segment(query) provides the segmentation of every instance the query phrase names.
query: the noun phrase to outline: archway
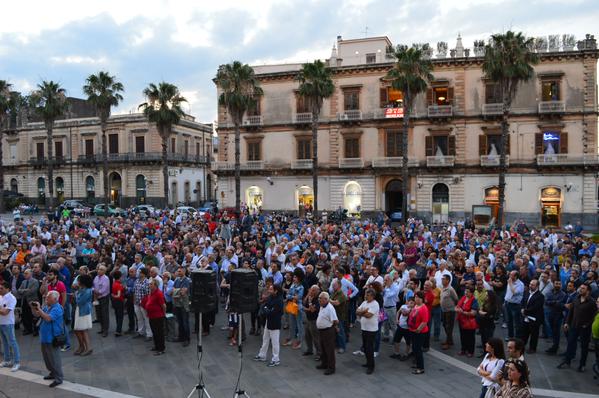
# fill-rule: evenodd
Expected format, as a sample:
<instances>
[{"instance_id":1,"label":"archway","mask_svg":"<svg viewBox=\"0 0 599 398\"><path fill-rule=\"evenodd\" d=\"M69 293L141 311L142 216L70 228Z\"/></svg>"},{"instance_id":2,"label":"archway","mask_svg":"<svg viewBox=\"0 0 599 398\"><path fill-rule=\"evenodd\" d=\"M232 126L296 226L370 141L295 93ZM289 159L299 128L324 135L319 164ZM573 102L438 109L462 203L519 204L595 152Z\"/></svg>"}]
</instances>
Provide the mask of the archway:
<instances>
[{"instance_id":1,"label":"archway","mask_svg":"<svg viewBox=\"0 0 599 398\"><path fill-rule=\"evenodd\" d=\"M122 191L122 180L120 174L116 172L114 172L109 175L110 197L111 203L119 206L120 202Z\"/></svg>"},{"instance_id":2,"label":"archway","mask_svg":"<svg viewBox=\"0 0 599 398\"><path fill-rule=\"evenodd\" d=\"M312 188L308 186L302 186L297 189L297 207L301 216L302 216L307 212L311 212L313 208L314 202L314 193Z\"/></svg>"},{"instance_id":3,"label":"archway","mask_svg":"<svg viewBox=\"0 0 599 398\"><path fill-rule=\"evenodd\" d=\"M42 206L45 202L45 180L43 177L39 177L37 181L38 193L38 203Z\"/></svg>"},{"instance_id":4,"label":"archway","mask_svg":"<svg viewBox=\"0 0 599 398\"><path fill-rule=\"evenodd\" d=\"M345 185L344 192L344 208L347 209L349 214L359 214L361 211L361 196L362 194L361 187L358 183L354 181L350 181Z\"/></svg>"},{"instance_id":5,"label":"archway","mask_svg":"<svg viewBox=\"0 0 599 398\"><path fill-rule=\"evenodd\" d=\"M56 195L58 203L62 203L64 200L64 179L61 177L57 177L56 180Z\"/></svg>"},{"instance_id":6,"label":"archway","mask_svg":"<svg viewBox=\"0 0 599 398\"><path fill-rule=\"evenodd\" d=\"M87 176L85 181L86 191L86 197L88 202L93 203L95 200L95 179L91 176Z\"/></svg>"},{"instance_id":7,"label":"archway","mask_svg":"<svg viewBox=\"0 0 599 398\"><path fill-rule=\"evenodd\" d=\"M146 180L145 176L140 174L136 176L136 195L137 203L140 204L144 204L146 201Z\"/></svg>"},{"instance_id":8,"label":"archway","mask_svg":"<svg viewBox=\"0 0 599 398\"><path fill-rule=\"evenodd\" d=\"M492 217L496 220L498 219L499 203L499 191L497 186L493 186L485 189L484 201L485 205L489 206L491 207Z\"/></svg>"},{"instance_id":9,"label":"archway","mask_svg":"<svg viewBox=\"0 0 599 398\"><path fill-rule=\"evenodd\" d=\"M401 211L404 199L404 195L402 189L402 182L397 179L393 179L386 184L385 191L385 209L388 211Z\"/></svg>"},{"instance_id":10,"label":"archway","mask_svg":"<svg viewBox=\"0 0 599 398\"><path fill-rule=\"evenodd\" d=\"M449 219L448 215L449 213L449 189L447 185L442 183L438 183L433 186L432 191L432 223L447 223Z\"/></svg>"},{"instance_id":11,"label":"archway","mask_svg":"<svg viewBox=\"0 0 599 398\"><path fill-rule=\"evenodd\" d=\"M10 181L10 188L11 192L16 193L14 194L18 193L18 182L16 178L12 178Z\"/></svg>"},{"instance_id":12,"label":"archway","mask_svg":"<svg viewBox=\"0 0 599 398\"><path fill-rule=\"evenodd\" d=\"M552 186L541 189L541 223L543 226L554 227L560 226L561 222L561 189L557 187Z\"/></svg>"},{"instance_id":13,"label":"archway","mask_svg":"<svg viewBox=\"0 0 599 398\"><path fill-rule=\"evenodd\" d=\"M251 186L246 189L246 201L248 209L251 212L261 209L263 205L263 195L264 195L263 191L260 187L256 186Z\"/></svg>"}]
</instances>

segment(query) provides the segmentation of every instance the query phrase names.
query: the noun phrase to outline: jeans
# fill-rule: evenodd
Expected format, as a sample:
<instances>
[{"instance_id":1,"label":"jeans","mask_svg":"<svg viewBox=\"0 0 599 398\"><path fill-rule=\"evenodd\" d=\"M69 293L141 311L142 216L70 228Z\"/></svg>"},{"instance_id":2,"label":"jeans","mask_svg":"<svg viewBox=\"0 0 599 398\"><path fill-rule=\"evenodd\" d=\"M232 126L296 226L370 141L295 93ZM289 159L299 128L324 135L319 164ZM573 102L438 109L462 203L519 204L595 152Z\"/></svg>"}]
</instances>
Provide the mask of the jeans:
<instances>
[{"instance_id":1,"label":"jeans","mask_svg":"<svg viewBox=\"0 0 599 398\"><path fill-rule=\"evenodd\" d=\"M432 308L431 315L431 322L433 325L433 335L436 341L437 340L438 340L440 336L441 322L441 306L437 306Z\"/></svg>"},{"instance_id":2,"label":"jeans","mask_svg":"<svg viewBox=\"0 0 599 398\"><path fill-rule=\"evenodd\" d=\"M339 325L339 331L336 336L336 346L340 349L345 350L346 348L346 338L345 329L346 327L345 322L339 322L338 327Z\"/></svg>"},{"instance_id":3,"label":"jeans","mask_svg":"<svg viewBox=\"0 0 599 398\"><path fill-rule=\"evenodd\" d=\"M190 340L190 327L189 312L186 311L184 307L174 307L174 314L176 318L178 325L178 340L186 342ZM208 315L204 313L202 317L206 316Z\"/></svg>"},{"instance_id":4,"label":"jeans","mask_svg":"<svg viewBox=\"0 0 599 398\"><path fill-rule=\"evenodd\" d=\"M368 369L374 369L375 365L374 358L374 349L375 339L377 332L373 331L362 331L362 337L364 352L366 359L366 364Z\"/></svg>"},{"instance_id":5,"label":"jeans","mask_svg":"<svg viewBox=\"0 0 599 398\"><path fill-rule=\"evenodd\" d=\"M2 345L4 357L5 362L17 364L20 363L20 353L18 344L15 337L14 323L9 325L0 325L0 334L2 341Z\"/></svg>"},{"instance_id":6,"label":"jeans","mask_svg":"<svg viewBox=\"0 0 599 398\"><path fill-rule=\"evenodd\" d=\"M584 328L570 328L568 331L568 341L565 361L569 363L575 358L576 354L578 340L580 339L581 353L579 362L579 366L586 366L586 360L588 355L588 351L591 335L591 326Z\"/></svg>"},{"instance_id":7,"label":"jeans","mask_svg":"<svg viewBox=\"0 0 599 398\"><path fill-rule=\"evenodd\" d=\"M124 315L124 301L120 300L116 300L112 299L112 305L114 310L116 323L116 333L121 333L122 331L122 327Z\"/></svg>"},{"instance_id":8,"label":"jeans","mask_svg":"<svg viewBox=\"0 0 599 398\"><path fill-rule=\"evenodd\" d=\"M553 343L550 349L557 351L559 347L563 318L563 314L560 310L559 312L550 312L546 319L550 326Z\"/></svg>"},{"instance_id":9,"label":"jeans","mask_svg":"<svg viewBox=\"0 0 599 398\"><path fill-rule=\"evenodd\" d=\"M356 316L357 304L357 296L350 298L349 303L348 309L349 311L349 323L352 324L356 322L357 314Z\"/></svg>"},{"instance_id":10,"label":"jeans","mask_svg":"<svg viewBox=\"0 0 599 398\"><path fill-rule=\"evenodd\" d=\"M396 307L384 307L384 311L387 317L387 319L383 323L383 337L389 337L393 338L397 327L396 320L397 311Z\"/></svg>"},{"instance_id":11,"label":"jeans","mask_svg":"<svg viewBox=\"0 0 599 398\"><path fill-rule=\"evenodd\" d=\"M290 339L297 339L301 343L303 339L304 334L303 325L303 314L300 310L297 315L290 315L290 333L289 335Z\"/></svg>"},{"instance_id":12,"label":"jeans","mask_svg":"<svg viewBox=\"0 0 599 398\"><path fill-rule=\"evenodd\" d=\"M513 338L511 337L521 336L522 334L521 330L522 322L521 305L514 303L506 302L507 321L508 331L508 337Z\"/></svg>"},{"instance_id":13,"label":"jeans","mask_svg":"<svg viewBox=\"0 0 599 398\"><path fill-rule=\"evenodd\" d=\"M133 333L136 329L136 322L135 313L134 302L134 298L131 296L126 299L125 306L127 312L128 322L128 331Z\"/></svg>"},{"instance_id":14,"label":"jeans","mask_svg":"<svg viewBox=\"0 0 599 398\"><path fill-rule=\"evenodd\" d=\"M101 326L101 331L104 333L108 333L109 325L109 296L98 298L99 303L96 307L96 314Z\"/></svg>"},{"instance_id":15,"label":"jeans","mask_svg":"<svg viewBox=\"0 0 599 398\"><path fill-rule=\"evenodd\" d=\"M411 333L412 349L416 362L417 369L424 369L424 364L423 353L422 348L424 340L424 333Z\"/></svg>"},{"instance_id":16,"label":"jeans","mask_svg":"<svg viewBox=\"0 0 599 398\"><path fill-rule=\"evenodd\" d=\"M548 338L552 338L553 336L553 332L550 321L551 312L552 312L550 308L544 308L544 315L543 332L544 336Z\"/></svg>"},{"instance_id":17,"label":"jeans","mask_svg":"<svg viewBox=\"0 0 599 398\"><path fill-rule=\"evenodd\" d=\"M375 333L374 347L374 351L378 353L380 350L381 337L381 333L382 323L379 323L378 325L378 329Z\"/></svg>"}]
</instances>

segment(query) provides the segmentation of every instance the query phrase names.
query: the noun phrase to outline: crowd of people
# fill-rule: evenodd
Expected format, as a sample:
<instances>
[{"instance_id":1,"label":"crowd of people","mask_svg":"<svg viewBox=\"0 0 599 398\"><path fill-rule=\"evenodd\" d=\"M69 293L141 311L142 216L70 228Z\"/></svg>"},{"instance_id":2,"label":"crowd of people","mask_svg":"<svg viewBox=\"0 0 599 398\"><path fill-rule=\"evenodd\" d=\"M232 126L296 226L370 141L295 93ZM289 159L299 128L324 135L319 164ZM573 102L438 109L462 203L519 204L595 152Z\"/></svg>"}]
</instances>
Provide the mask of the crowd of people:
<instances>
[{"instance_id":1,"label":"crowd of people","mask_svg":"<svg viewBox=\"0 0 599 398\"><path fill-rule=\"evenodd\" d=\"M262 336L262 346L254 358L272 367L279 366L281 345L315 358L326 376L336 373L336 355L344 354L350 339L359 343L352 355L363 356L366 374L372 374L386 343L392 360L412 361L413 375L425 373L425 354L433 345L445 351L453 349L456 326L459 334L459 356L480 357L481 397L531 397L529 370L523 355L536 355L540 337L552 343L543 355L561 355L555 362L559 369L569 368L579 352L576 371L585 372L591 339L599 362L599 247L578 228L565 231L549 229L530 230L523 222L486 232L458 222L443 226L429 226L414 218L396 226L383 216L371 219L330 222L277 214L253 214L245 211L238 217L222 212L205 213L193 219L165 211L150 219L139 216L85 219L71 214L34 221L30 216L0 224L0 330L5 366L19 371L20 358L15 329L20 327L23 335L40 335L43 358L54 386L62 382L60 354L71 349L71 331L79 343L72 355L87 356L94 354L89 331L97 321L101 337L129 335L152 342L153 355L165 355L167 340L189 346L192 332L208 335L216 325L216 311L200 316L190 306L192 271L213 270L218 276L216 286L227 314L225 326L231 346L250 335ZM228 306L232 269L253 269L258 277L258 304L251 314L236 314ZM244 315L249 327L237 328Z\"/></svg>"}]
</instances>

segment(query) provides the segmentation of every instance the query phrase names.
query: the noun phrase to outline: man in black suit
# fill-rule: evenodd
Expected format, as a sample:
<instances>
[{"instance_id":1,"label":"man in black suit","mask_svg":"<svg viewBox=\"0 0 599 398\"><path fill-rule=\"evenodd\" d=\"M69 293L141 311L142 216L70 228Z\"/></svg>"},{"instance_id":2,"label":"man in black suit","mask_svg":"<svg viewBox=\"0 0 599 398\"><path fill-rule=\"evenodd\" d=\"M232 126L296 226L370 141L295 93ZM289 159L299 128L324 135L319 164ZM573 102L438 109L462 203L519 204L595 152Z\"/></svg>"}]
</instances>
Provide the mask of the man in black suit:
<instances>
[{"instance_id":1,"label":"man in black suit","mask_svg":"<svg viewBox=\"0 0 599 398\"><path fill-rule=\"evenodd\" d=\"M538 290L539 283L537 279L533 279L529 284L529 290L525 293L521 304L522 308L523 322L522 333L521 337L526 345L530 337L530 344L527 353L532 354L536 352L540 327L543 323L544 311L543 312L544 300L544 295Z\"/></svg>"}]
</instances>

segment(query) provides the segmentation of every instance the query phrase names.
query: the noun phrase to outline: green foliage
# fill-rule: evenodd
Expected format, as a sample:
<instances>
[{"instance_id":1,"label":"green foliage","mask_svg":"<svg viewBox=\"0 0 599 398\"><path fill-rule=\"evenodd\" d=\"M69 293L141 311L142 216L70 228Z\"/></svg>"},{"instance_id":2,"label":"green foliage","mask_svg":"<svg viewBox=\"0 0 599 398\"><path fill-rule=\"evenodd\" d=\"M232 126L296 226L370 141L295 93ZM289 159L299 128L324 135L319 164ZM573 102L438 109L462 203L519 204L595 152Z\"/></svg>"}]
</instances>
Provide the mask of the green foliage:
<instances>
[{"instance_id":1,"label":"green foliage","mask_svg":"<svg viewBox=\"0 0 599 398\"><path fill-rule=\"evenodd\" d=\"M184 112L181 107L182 102L188 102L180 93L178 88L174 85L166 82L162 82L157 85L152 83L142 92L148 101L139 105L149 122L156 124L159 132L163 137L170 135L171 131L173 125L177 124L184 115Z\"/></svg>"},{"instance_id":2,"label":"green foliage","mask_svg":"<svg viewBox=\"0 0 599 398\"><path fill-rule=\"evenodd\" d=\"M431 61L425 57L427 48L418 44L411 47L404 45L397 45L395 49L389 48L388 52L392 55L395 60L395 66L387 73L386 78L392 81L392 87L402 92L404 96L404 109L410 111L414 100L418 94L426 90L429 82L433 80L432 71L433 67Z\"/></svg>"},{"instance_id":3,"label":"green foliage","mask_svg":"<svg viewBox=\"0 0 599 398\"><path fill-rule=\"evenodd\" d=\"M11 94L10 90L11 86L7 81L0 80L0 129L6 128L5 124L8 119L11 107L10 103L11 101Z\"/></svg>"},{"instance_id":4,"label":"green foliage","mask_svg":"<svg viewBox=\"0 0 599 398\"><path fill-rule=\"evenodd\" d=\"M96 107L97 115L104 124L110 116L111 108L118 105L123 99L122 95L120 93L124 91L124 87L122 83L118 82L115 76L110 75L108 72L101 71L96 74L92 74L86 79L86 83L83 87L83 93L88 96L88 101Z\"/></svg>"},{"instance_id":5,"label":"green foliage","mask_svg":"<svg viewBox=\"0 0 599 398\"><path fill-rule=\"evenodd\" d=\"M66 91L61 87L59 83L52 81L43 81L34 92L32 92L29 98L31 108L43 119L46 126L52 125L57 118L65 114L68 108L68 104L66 98Z\"/></svg>"},{"instance_id":6,"label":"green foliage","mask_svg":"<svg viewBox=\"0 0 599 398\"><path fill-rule=\"evenodd\" d=\"M246 112L255 108L259 97L264 94L255 75L254 70L248 64L243 64L239 61L234 61L233 63L222 65L218 70L215 81L221 92L218 102L227 109L235 125L240 125Z\"/></svg>"},{"instance_id":7,"label":"green foliage","mask_svg":"<svg viewBox=\"0 0 599 398\"><path fill-rule=\"evenodd\" d=\"M299 94L306 99L313 114L319 114L324 99L329 97L334 93L335 87L331 75L331 70L320 60L316 60L311 63L304 63L296 79L300 82L299 89Z\"/></svg>"}]
</instances>

